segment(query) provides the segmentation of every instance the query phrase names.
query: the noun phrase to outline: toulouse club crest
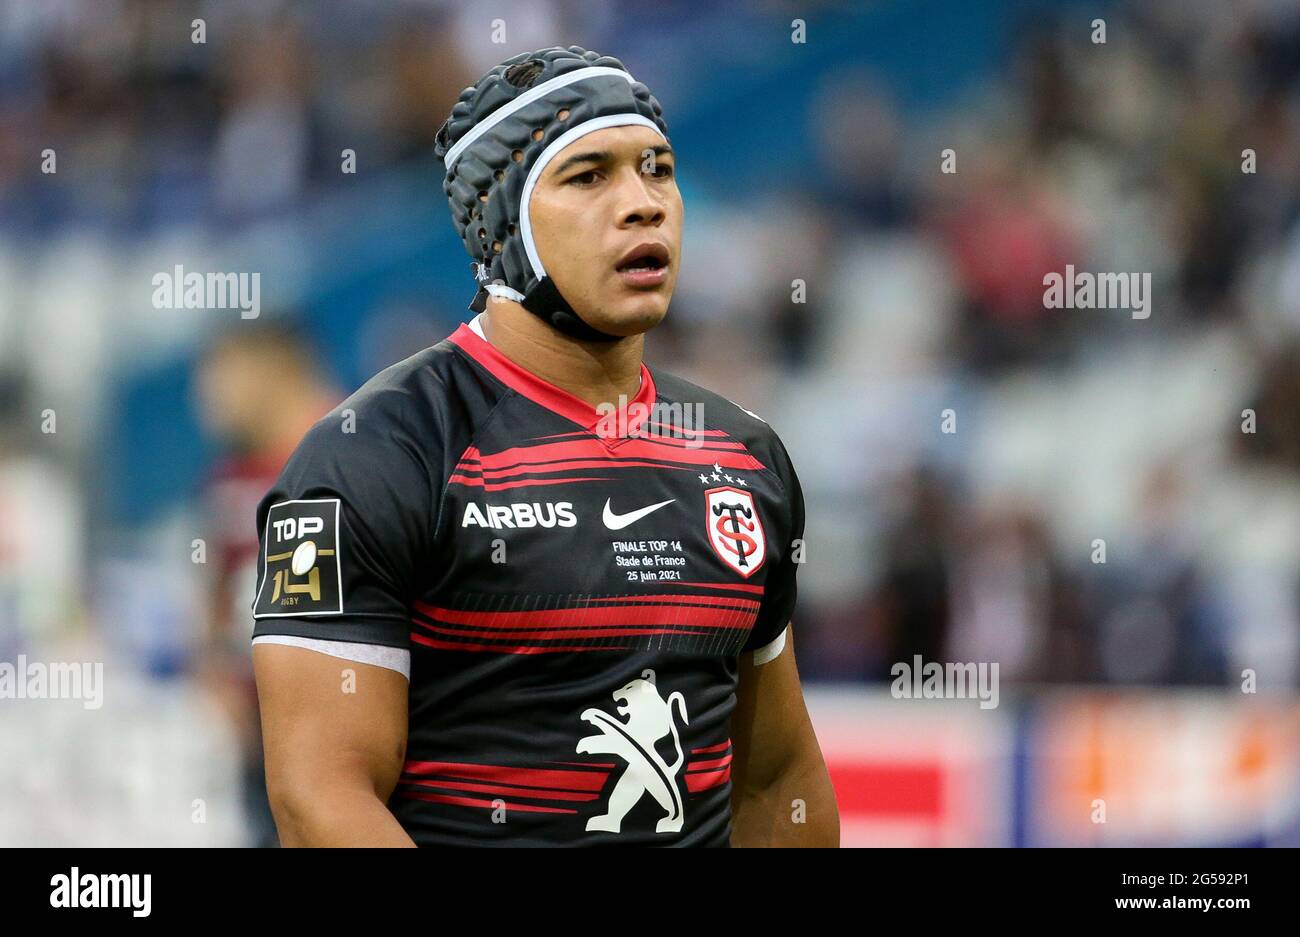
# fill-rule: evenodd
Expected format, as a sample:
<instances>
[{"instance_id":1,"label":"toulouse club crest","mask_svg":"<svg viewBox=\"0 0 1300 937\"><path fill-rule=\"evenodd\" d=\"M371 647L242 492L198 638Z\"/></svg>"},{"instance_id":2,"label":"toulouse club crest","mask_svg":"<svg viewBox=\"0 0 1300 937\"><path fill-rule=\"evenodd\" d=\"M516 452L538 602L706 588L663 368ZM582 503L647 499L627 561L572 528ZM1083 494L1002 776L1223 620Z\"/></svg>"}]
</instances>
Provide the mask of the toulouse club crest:
<instances>
[{"instance_id":1,"label":"toulouse club crest","mask_svg":"<svg viewBox=\"0 0 1300 937\"><path fill-rule=\"evenodd\" d=\"M747 578L761 567L766 555L765 535L752 492L728 486L706 490L706 522L710 542L720 559L732 569Z\"/></svg>"}]
</instances>

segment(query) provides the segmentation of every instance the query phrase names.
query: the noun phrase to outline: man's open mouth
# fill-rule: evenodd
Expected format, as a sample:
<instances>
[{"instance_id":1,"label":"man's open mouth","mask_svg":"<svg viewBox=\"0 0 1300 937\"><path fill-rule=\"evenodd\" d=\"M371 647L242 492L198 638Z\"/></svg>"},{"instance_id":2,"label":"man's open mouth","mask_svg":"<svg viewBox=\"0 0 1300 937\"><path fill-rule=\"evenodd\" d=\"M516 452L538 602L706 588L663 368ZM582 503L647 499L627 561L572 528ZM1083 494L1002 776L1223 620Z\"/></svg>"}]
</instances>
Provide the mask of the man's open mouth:
<instances>
[{"instance_id":1,"label":"man's open mouth","mask_svg":"<svg viewBox=\"0 0 1300 937\"><path fill-rule=\"evenodd\" d=\"M621 272L631 272L643 270L650 270L659 269L664 265L659 261L652 258L647 258L623 265L617 268Z\"/></svg>"},{"instance_id":2,"label":"man's open mouth","mask_svg":"<svg viewBox=\"0 0 1300 937\"><path fill-rule=\"evenodd\" d=\"M667 249L664 245L656 242L649 242L638 246L623 257L616 266L616 271L621 273L653 270L657 270L667 266L669 257Z\"/></svg>"}]
</instances>

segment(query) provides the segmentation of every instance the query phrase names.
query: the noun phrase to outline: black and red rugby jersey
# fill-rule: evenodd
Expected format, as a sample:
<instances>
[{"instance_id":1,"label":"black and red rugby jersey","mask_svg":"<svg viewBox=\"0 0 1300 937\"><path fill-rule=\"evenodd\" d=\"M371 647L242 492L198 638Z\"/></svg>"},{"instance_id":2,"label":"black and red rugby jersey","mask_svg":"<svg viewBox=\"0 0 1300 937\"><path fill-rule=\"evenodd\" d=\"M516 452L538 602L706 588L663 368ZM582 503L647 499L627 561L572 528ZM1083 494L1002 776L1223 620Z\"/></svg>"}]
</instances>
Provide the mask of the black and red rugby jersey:
<instances>
[{"instance_id":1,"label":"black and red rugby jersey","mask_svg":"<svg viewBox=\"0 0 1300 937\"><path fill-rule=\"evenodd\" d=\"M408 760L388 806L417 844L550 845L642 844L725 846L730 838L730 719L735 701L739 652L780 646L795 600L805 510L799 482L783 445L767 423L716 394L643 365L639 395L622 412L617 436L595 408L516 365L464 324L446 340L379 373L310 430L257 511L262 548L254 634L360 642L410 649ZM701 414L703 423L688 424L677 414Z\"/></svg>"}]
</instances>

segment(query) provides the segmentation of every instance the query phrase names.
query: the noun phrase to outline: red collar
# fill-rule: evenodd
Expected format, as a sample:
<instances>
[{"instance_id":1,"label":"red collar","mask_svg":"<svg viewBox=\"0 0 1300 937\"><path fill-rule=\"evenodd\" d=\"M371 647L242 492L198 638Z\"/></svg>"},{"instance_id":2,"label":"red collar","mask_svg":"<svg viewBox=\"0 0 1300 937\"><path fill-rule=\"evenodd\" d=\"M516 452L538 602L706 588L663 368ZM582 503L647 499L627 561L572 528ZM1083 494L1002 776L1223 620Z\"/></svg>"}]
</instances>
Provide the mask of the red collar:
<instances>
[{"instance_id":1,"label":"red collar","mask_svg":"<svg viewBox=\"0 0 1300 937\"><path fill-rule=\"evenodd\" d=\"M527 398L594 433L602 421L608 419L589 403L548 382L517 364L479 336L466 324L461 324L449 339L500 381ZM627 409L633 411L620 413L617 427L626 429L626 439L634 436L651 414L651 409L656 399L656 388L649 369L642 363L641 368L641 387ZM634 403L643 405L633 410Z\"/></svg>"}]
</instances>

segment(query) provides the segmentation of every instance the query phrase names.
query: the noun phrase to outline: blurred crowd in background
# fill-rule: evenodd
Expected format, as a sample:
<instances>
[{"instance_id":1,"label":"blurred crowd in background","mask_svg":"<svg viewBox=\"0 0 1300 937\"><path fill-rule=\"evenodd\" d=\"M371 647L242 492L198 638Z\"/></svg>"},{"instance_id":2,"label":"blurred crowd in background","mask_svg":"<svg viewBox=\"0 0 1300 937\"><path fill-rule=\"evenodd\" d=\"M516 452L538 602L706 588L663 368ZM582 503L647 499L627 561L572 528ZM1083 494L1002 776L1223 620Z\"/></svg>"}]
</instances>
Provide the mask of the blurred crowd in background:
<instances>
[{"instance_id":1,"label":"blurred crowd in background","mask_svg":"<svg viewBox=\"0 0 1300 937\"><path fill-rule=\"evenodd\" d=\"M237 744L256 745L247 647L256 549L253 508L306 427L377 370L439 340L469 317L470 261L453 232L431 140L461 90L498 61L528 49L572 43L618 56L663 104L687 211L683 271L667 323L648 338L648 361L712 388L763 416L783 437L806 490L808 545L794 630L805 680L882 682L899 660L997 661L1011 684L1236 685L1250 669L1263 690L1294 692L1300 681L1300 4L1270 0L1156 0L1137 4L1019 0L844 3L508 2L200 0L0 0L0 660L34 648L89 647L151 679L205 685L230 714ZM155 309L151 278L180 264L191 270L260 271L263 311ZM1151 313L1045 307L1043 276L1069 264L1081 271L1151 273ZM791 42L792 19L806 20L806 42Z\"/></svg>"}]
</instances>

